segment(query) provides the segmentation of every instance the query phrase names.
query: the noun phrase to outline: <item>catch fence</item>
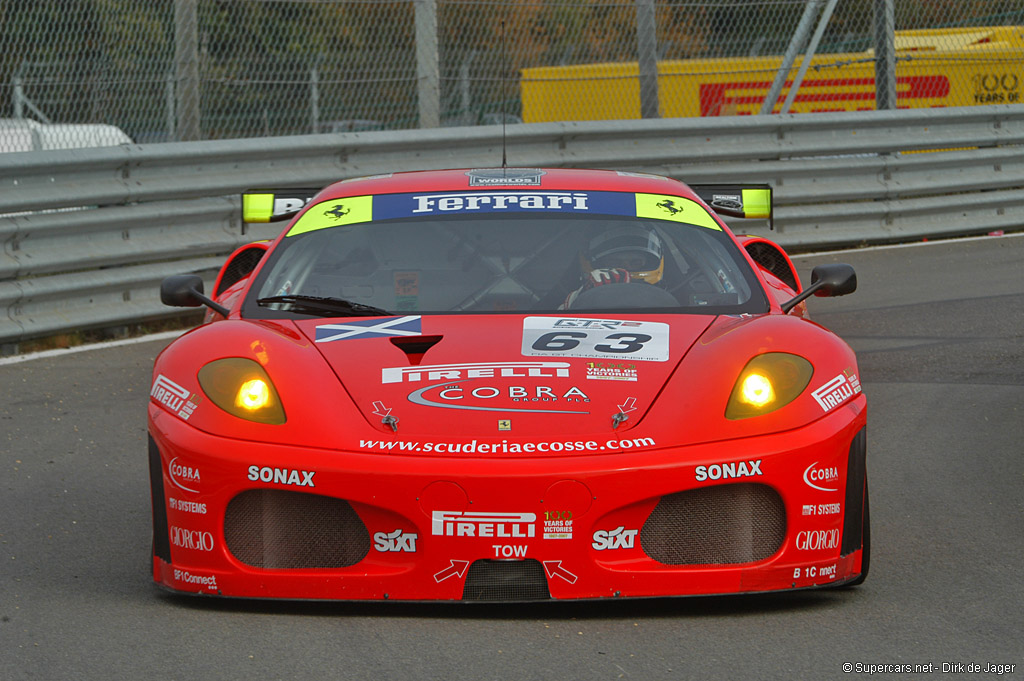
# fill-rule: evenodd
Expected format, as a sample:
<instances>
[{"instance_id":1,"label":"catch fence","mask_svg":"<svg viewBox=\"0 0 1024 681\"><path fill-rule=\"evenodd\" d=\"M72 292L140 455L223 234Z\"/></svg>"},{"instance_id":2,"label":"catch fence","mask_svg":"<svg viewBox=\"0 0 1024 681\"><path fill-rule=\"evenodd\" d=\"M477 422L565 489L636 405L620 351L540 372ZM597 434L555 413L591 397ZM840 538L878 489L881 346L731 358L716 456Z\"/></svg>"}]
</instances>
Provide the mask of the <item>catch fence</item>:
<instances>
[{"instance_id":1,"label":"catch fence","mask_svg":"<svg viewBox=\"0 0 1024 681\"><path fill-rule=\"evenodd\" d=\"M1024 0L483 0L41 0L3 5L0 34L0 152L112 145L129 138L138 143L224 139L545 121L600 120L1014 103L1022 91Z\"/></svg>"}]
</instances>

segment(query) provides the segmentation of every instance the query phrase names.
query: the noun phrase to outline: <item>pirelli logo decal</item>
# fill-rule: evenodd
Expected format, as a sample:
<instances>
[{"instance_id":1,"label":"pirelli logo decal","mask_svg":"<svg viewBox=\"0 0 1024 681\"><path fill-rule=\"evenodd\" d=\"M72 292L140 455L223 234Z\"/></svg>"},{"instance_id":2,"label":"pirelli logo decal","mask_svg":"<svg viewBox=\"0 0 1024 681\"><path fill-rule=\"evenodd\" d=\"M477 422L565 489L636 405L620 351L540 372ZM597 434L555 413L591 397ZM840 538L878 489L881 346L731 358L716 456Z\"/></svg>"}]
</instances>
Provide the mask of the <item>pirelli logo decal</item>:
<instances>
[{"instance_id":1,"label":"pirelli logo decal","mask_svg":"<svg viewBox=\"0 0 1024 681\"><path fill-rule=\"evenodd\" d=\"M432 514L432 525L431 534L435 536L462 537L527 538L534 537L536 533L536 514L527 512L464 512L435 510Z\"/></svg>"}]
</instances>

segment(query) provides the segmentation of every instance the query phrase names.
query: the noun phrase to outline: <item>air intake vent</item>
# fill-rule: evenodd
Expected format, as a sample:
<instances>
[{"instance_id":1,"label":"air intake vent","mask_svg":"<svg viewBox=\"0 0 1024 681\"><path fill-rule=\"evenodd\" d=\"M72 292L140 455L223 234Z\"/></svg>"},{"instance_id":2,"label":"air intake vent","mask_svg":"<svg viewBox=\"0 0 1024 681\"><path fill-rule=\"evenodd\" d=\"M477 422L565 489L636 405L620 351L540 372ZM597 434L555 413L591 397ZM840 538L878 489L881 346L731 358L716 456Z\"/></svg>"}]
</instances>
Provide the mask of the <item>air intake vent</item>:
<instances>
[{"instance_id":1,"label":"air intake vent","mask_svg":"<svg viewBox=\"0 0 1024 681\"><path fill-rule=\"evenodd\" d=\"M752 259L777 277L793 290L797 292L798 286L794 274L786 260L777 247L764 242L747 243L745 247Z\"/></svg>"},{"instance_id":2,"label":"air intake vent","mask_svg":"<svg viewBox=\"0 0 1024 681\"><path fill-rule=\"evenodd\" d=\"M153 525L153 555L168 563L172 562L170 550L170 538L168 528L166 499L164 494L161 456L157 445L153 437L149 435L148 440L149 462L151 485L152 515Z\"/></svg>"},{"instance_id":3,"label":"air intake vent","mask_svg":"<svg viewBox=\"0 0 1024 681\"><path fill-rule=\"evenodd\" d=\"M485 559L476 561L470 566L464 587L463 600L476 601L529 601L551 599L543 567L537 560L495 560Z\"/></svg>"},{"instance_id":4,"label":"air intake vent","mask_svg":"<svg viewBox=\"0 0 1024 681\"><path fill-rule=\"evenodd\" d=\"M366 527L347 501L324 496L272 489L258 489L242 492L228 503L224 524L225 541L230 552L240 561L253 567L269 569L337 568L350 566L362 560L370 550L370 540Z\"/></svg>"},{"instance_id":5,"label":"air intake vent","mask_svg":"<svg viewBox=\"0 0 1024 681\"><path fill-rule=\"evenodd\" d=\"M840 554L845 556L861 548L863 543L863 524L866 469L866 429L862 428L854 438L851 444L848 457L844 523Z\"/></svg>"},{"instance_id":6,"label":"air intake vent","mask_svg":"<svg viewBox=\"0 0 1024 681\"><path fill-rule=\"evenodd\" d=\"M218 296L225 290L252 272L265 254L266 248L253 247L238 253L233 260L229 263L222 276L217 289L213 295Z\"/></svg>"},{"instance_id":7,"label":"air intake vent","mask_svg":"<svg viewBox=\"0 0 1024 681\"><path fill-rule=\"evenodd\" d=\"M680 492L663 497L645 522L640 534L641 545L645 553L654 560L667 565L698 565L750 563L766 559L778 551L784 541L786 530L786 518L784 505L778 493L767 485L744 483L723 485Z\"/></svg>"}]
</instances>

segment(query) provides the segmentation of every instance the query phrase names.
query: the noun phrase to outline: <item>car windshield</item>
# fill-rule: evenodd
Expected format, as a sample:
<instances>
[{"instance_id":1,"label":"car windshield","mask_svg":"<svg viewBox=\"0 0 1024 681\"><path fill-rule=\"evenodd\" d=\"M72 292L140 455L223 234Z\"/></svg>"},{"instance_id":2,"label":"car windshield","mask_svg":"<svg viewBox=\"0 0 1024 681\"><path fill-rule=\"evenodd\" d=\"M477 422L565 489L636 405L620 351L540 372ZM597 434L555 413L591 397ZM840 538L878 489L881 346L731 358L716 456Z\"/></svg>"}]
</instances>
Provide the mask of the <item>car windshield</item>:
<instances>
[{"instance_id":1,"label":"car windshield","mask_svg":"<svg viewBox=\"0 0 1024 681\"><path fill-rule=\"evenodd\" d=\"M321 202L305 213L272 251L254 283L243 310L243 316L265 318L304 316L361 316L413 312L420 314L548 312L599 310L665 313L730 314L767 312L767 302L738 246L697 203L676 197L674 202L691 204L683 217L665 209L666 219L630 215L557 211L453 211L448 214L390 216L373 203L373 218L359 212L359 199L381 199L377 196ZM635 205L633 194L601 192L626 198ZM670 200L669 208L682 211ZM329 224L334 219L349 224Z\"/></svg>"}]
</instances>

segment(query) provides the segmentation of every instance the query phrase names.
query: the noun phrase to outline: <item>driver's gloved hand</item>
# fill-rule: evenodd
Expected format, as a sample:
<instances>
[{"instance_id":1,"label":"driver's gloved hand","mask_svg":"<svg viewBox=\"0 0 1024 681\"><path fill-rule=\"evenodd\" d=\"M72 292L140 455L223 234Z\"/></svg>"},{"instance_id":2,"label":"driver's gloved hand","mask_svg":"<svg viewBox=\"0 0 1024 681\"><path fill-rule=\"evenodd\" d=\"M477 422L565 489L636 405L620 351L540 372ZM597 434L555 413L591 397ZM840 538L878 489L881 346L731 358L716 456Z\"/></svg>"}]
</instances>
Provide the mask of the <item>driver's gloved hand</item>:
<instances>
[{"instance_id":1,"label":"driver's gloved hand","mask_svg":"<svg viewBox=\"0 0 1024 681\"><path fill-rule=\"evenodd\" d=\"M631 277L629 271L621 268L604 268L590 271L584 280L583 289L584 290L607 284L618 283L630 283Z\"/></svg>"},{"instance_id":2,"label":"driver's gloved hand","mask_svg":"<svg viewBox=\"0 0 1024 681\"><path fill-rule=\"evenodd\" d=\"M618 283L630 283L631 277L629 271L621 268L604 268L592 270L583 277L583 284L577 289L569 293L566 299L560 307L560 309L570 309L578 296L583 292L590 289L607 284Z\"/></svg>"}]
</instances>

